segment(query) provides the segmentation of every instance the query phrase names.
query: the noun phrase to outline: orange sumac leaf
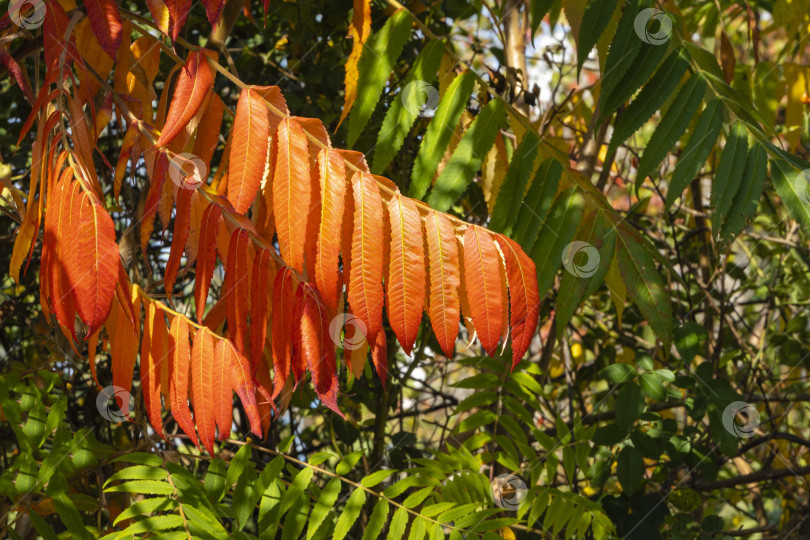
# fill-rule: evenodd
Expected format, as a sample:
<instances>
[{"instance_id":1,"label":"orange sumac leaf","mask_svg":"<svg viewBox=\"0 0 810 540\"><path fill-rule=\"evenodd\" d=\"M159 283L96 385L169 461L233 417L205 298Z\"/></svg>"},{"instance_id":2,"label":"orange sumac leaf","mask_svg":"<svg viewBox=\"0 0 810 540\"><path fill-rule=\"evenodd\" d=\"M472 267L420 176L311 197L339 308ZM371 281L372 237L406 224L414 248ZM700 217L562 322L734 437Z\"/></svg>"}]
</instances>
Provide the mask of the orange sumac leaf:
<instances>
[{"instance_id":1,"label":"orange sumac leaf","mask_svg":"<svg viewBox=\"0 0 810 540\"><path fill-rule=\"evenodd\" d=\"M395 194L388 202L388 212L391 241L389 264L386 279L389 322L406 354L410 354L417 334L423 311L425 292L425 277L424 241L421 218L415 203L410 199Z\"/></svg>"},{"instance_id":2,"label":"orange sumac leaf","mask_svg":"<svg viewBox=\"0 0 810 540\"><path fill-rule=\"evenodd\" d=\"M200 158L209 171L210 169L210 163L219 140L219 134L222 122L224 110L224 105L220 97L215 93L211 93L202 106L199 111L200 119L192 152L196 156Z\"/></svg>"},{"instance_id":3,"label":"orange sumac leaf","mask_svg":"<svg viewBox=\"0 0 810 540\"><path fill-rule=\"evenodd\" d=\"M142 252L146 255L147 246L154 226L154 217L157 212L160 201L163 191L163 185L168 174L169 160L166 151L160 151L154 159L154 164L150 178L150 183L144 208L143 218L140 225L140 243Z\"/></svg>"},{"instance_id":4,"label":"orange sumac leaf","mask_svg":"<svg viewBox=\"0 0 810 540\"><path fill-rule=\"evenodd\" d=\"M180 427L195 445L199 446L194 424L188 402L190 361L189 329L188 320L178 315L173 318L170 329L170 353L172 360L170 401L171 405L171 412Z\"/></svg>"},{"instance_id":5,"label":"orange sumac leaf","mask_svg":"<svg viewBox=\"0 0 810 540\"><path fill-rule=\"evenodd\" d=\"M155 302L150 302L146 307L146 311L141 348L141 364L140 369L144 403L149 421L155 431L159 436L163 437L163 431L161 414L162 372L163 363L168 363L168 332L163 311L156 308Z\"/></svg>"},{"instance_id":6,"label":"orange sumac leaf","mask_svg":"<svg viewBox=\"0 0 810 540\"><path fill-rule=\"evenodd\" d=\"M225 3L225 0L203 0L203 4L205 8L207 17L210 24L213 26L215 25L219 17L223 7Z\"/></svg>"},{"instance_id":7,"label":"orange sumac leaf","mask_svg":"<svg viewBox=\"0 0 810 540\"><path fill-rule=\"evenodd\" d=\"M185 24L188 14L191 8L191 0L163 0L169 13L169 29L172 41L176 41L179 36L179 34Z\"/></svg>"},{"instance_id":8,"label":"orange sumac leaf","mask_svg":"<svg viewBox=\"0 0 810 540\"><path fill-rule=\"evenodd\" d=\"M538 323L540 301L537 282L535 264L523 251L517 243L508 238L498 235L496 239L504 255L510 300L510 323L512 339L513 359L512 370L518 364L528 349Z\"/></svg>"},{"instance_id":9,"label":"orange sumac leaf","mask_svg":"<svg viewBox=\"0 0 810 540\"><path fill-rule=\"evenodd\" d=\"M178 189L177 200L177 208L171 248L164 275L164 286L167 297L171 298L181 260L186 244L190 229L191 203L191 196L193 191L186 189Z\"/></svg>"},{"instance_id":10,"label":"orange sumac leaf","mask_svg":"<svg viewBox=\"0 0 810 540\"><path fill-rule=\"evenodd\" d=\"M465 231L463 254L465 284L470 311L479 339L485 351L492 357L496 351L501 335L503 306L506 301L502 294L500 279L500 254L489 232L471 224Z\"/></svg>"},{"instance_id":11,"label":"orange sumac leaf","mask_svg":"<svg viewBox=\"0 0 810 540\"><path fill-rule=\"evenodd\" d=\"M372 359L375 370L380 378L384 390L386 385L388 371L387 340L385 331L380 331L377 334L372 351Z\"/></svg>"},{"instance_id":12,"label":"orange sumac leaf","mask_svg":"<svg viewBox=\"0 0 810 540\"><path fill-rule=\"evenodd\" d=\"M213 389L212 397L215 421L219 431L219 439L224 440L229 436L231 428L233 407L232 396L231 364L234 360L235 352L229 340L223 339L218 341L215 347L213 363Z\"/></svg>"},{"instance_id":13,"label":"orange sumac leaf","mask_svg":"<svg viewBox=\"0 0 810 540\"><path fill-rule=\"evenodd\" d=\"M206 327L198 329L195 335L191 352L191 373L192 399L194 410L194 415L200 440L210 454L214 454L213 444L215 439L215 429L216 423L215 412L214 375L214 353L215 343L213 335Z\"/></svg>"},{"instance_id":14,"label":"orange sumac leaf","mask_svg":"<svg viewBox=\"0 0 810 540\"><path fill-rule=\"evenodd\" d=\"M245 339L247 328L247 318L249 311L249 295L251 283L249 269L247 262L247 251L250 240L249 234L245 229L237 228L233 231L229 244L223 293L227 306L227 315L229 334L240 353L245 350Z\"/></svg>"},{"instance_id":15,"label":"orange sumac leaf","mask_svg":"<svg viewBox=\"0 0 810 540\"><path fill-rule=\"evenodd\" d=\"M248 360L241 354L233 348L232 344L228 343L224 340L230 348L232 360L231 365L231 375L232 387L239 397L251 426L251 431L258 437L262 437L262 428L258 405L256 398L256 389L250 371L250 366Z\"/></svg>"},{"instance_id":16,"label":"orange sumac leaf","mask_svg":"<svg viewBox=\"0 0 810 540\"><path fill-rule=\"evenodd\" d=\"M86 192L79 193L74 189L71 212L76 223L70 227L76 236L70 235L57 240L71 243L63 248L63 252L68 251L76 252L67 268L68 284L75 290L76 306L79 315L88 327L88 335L93 334L105 321L110 311L118 276L119 249L116 242L114 225L110 216L96 199Z\"/></svg>"},{"instance_id":17,"label":"orange sumac leaf","mask_svg":"<svg viewBox=\"0 0 810 540\"><path fill-rule=\"evenodd\" d=\"M213 75L206 59L206 54L214 54L210 51L200 50L190 53L185 65L180 69L166 120L157 143L158 146L165 146L181 133L200 107L213 86Z\"/></svg>"},{"instance_id":18,"label":"orange sumac leaf","mask_svg":"<svg viewBox=\"0 0 810 540\"><path fill-rule=\"evenodd\" d=\"M249 87L242 90L237 106L229 159L229 175L227 187L227 196L237 212L244 214L250 207L260 186L266 162L269 127L268 112L262 96L254 89Z\"/></svg>"},{"instance_id":19,"label":"orange sumac leaf","mask_svg":"<svg viewBox=\"0 0 810 540\"><path fill-rule=\"evenodd\" d=\"M114 319L115 324L110 337L111 344L112 372L113 385L122 388L131 393L134 368L137 359L140 319L134 327L123 311L117 300L113 303L115 312ZM125 398L126 394L115 394L122 414L125 416L129 414L129 399ZM108 335L111 333L108 328Z\"/></svg>"},{"instance_id":20,"label":"orange sumac leaf","mask_svg":"<svg viewBox=\"0 0 810 540\"><path fill-rule=\"evenodd\" d=\"M201 221L197 254L195 288L195 301L198 322L203 320L208 292L216 263L216 236L218 224L221 214L219 206L211 203L205 210Z\"/></svg>"},{"instance_id":21,"label":"orange sumac leaf","mask_svg":"<svg viewBox=\"0 0 810 540\"><path fill-rule=\"evenodd\" d=\"M434 332L445 355L451 357L454 351L454 345L458 332L460 308L458 293L460 278L458 251L454 228L449 219L440 212L432 211L425 221L428 251L430 292L429 313Z\"/></svg>"},{"instance_id":22,"label":"orange sumac leaf","mask_svg":"<svg viewBox=\"0 0 810 540\"><path fill-rule=\"evenodd\" d=\"M273 210L281 255L288 264L300 272L304 269L304 250L307 220L310 207L311 194L309 161L307 140L302 128L296 120L286 118L278 125L276 146L277 150L273 181Z\"/></svg>"},{"instance_id":23,"label":"orange sumac leaf","mask_svg":"<svg viewBox=\"0 0 810 540\"><path fill-rule=\"evenodd\" d=\"M319 174L321 193L321 212L317 244L317 253L314 277L316 285L321 292L324 302L332 314L338 311L339 292L338 285L338 266L346 192L345 166L342 157L335 149L320 149L318 156Z\"/></svg>"},{"instance_id":24,"label":"orange sumac leaf","mask_svg":"<svg viewBox=\"0 0 810 540\"><path fill-rule=\"evenodd\" d=\"M373 342L382 325L383 291L382 279L383 265L383 248L381 240L380 226L383 222L383 213L382 202L378 187L370 174L357 172L352 179L352 185L354 205L354 232L352 241L351 256L352 264L349 277L348 298L352 311L366 326L369 342Z\"/></svg>"},{"instance_id":25,"label":"orange sumac leaf","mask_svg":"<svg viewBox=\"0 0 810 540\"><path fill-rule=\"evenodd\" d=\"M291 360L292 352L291 343L293 320L293 308L297 283L291 268L285 266L279 270L274 280L271 329L271 336L274 370L274 383L273 398L277 397L283 388L291 368Z\"/></svg>"},{"instance_id":26,"label":"orange sumac leaf","mask_svg":"<svg viewBox=\"0 0 810 540\"><path fill-rule=\"evenodd\" d=\"M312 375L312 380L316 390L319 394L329 392L337 368L335 349L329 333L329 327L330 321L323 303L316 289L310 283L301 283L296 292L293 320L294 324L292 340L295 351L295 355L305 361L308 368Z\"/></svg>"},{"instance_id":27,"label":"orange sumac leaf","mask_svg":"<svg viewBox=\"0 0 810 540\"><path fill-rule=\"evenodd\" d=\"M116 4L114 0L84 0L84 4L93 31L96 36L101 47L111 58L115 59L117 51L121 43L122 37L122 22L120 14Z\"/></svg>"},{"instance_id":28,"label":"orange sumac leaf","mask_svg":"<svg viewBox=\"0 0 810 540\"><path fill-rule=\"evenodd\" d=\"M267 334L270 294L268 294L268 285L275 276L276 271L275 264L268 249L263 249L255 256L251 273L250 310L250 350L251 372L255 374L263 356L264 346Z\"/></svg>"},{"instance_id":29,"label":"orange sumac leaf","mask_svg":"<svg viewBox=\"0 0 810 540\"><path fill-rule=\"evenodd\" d=\"M50 0L44 3L45 9L42 32L44 53L46 68L52 68L59 62L60 58L63 53L68 61L73 58L80 58L76 48L73 36L65 36L70 23L70 19L58 0ZM67 51L65 47L66 37L69 39ZM43 85L42 90L46 90L47 85Z\"/></svg>"}]
</instances>

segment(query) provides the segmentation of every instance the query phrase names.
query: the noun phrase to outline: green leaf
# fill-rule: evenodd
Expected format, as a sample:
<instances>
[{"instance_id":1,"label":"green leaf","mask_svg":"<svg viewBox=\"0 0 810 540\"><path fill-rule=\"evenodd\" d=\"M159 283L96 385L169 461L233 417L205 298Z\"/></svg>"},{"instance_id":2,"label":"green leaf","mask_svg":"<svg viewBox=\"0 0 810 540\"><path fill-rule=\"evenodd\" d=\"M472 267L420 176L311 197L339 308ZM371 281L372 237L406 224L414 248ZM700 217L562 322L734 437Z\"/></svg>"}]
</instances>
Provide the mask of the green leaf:
<instances>
[{"instance_id":1,"label":"green leaf","mask_svg":"<svg viewBox=\"0 0 810 540\"><path fill-rule=\"evenodd\" d=\"M307 536L307 540L310 540L315 534L323 521L328 514L333 511L334 505L339 495L341 488L341 480L338 478L332 478L321 491L320 495L317 500L311 514L308 527Z\"/></svg>"},{"instance_id":2,"label":"green leaf","mask_svg":"<svg viewBox=\"0 0 810 540\"><path fill-rule=\"evenodd\" d=\"M309 467L305 467L297 473L281 500L279 506L279 510L278 517L283 516L292 506L298 499L300 495L308 486L313 476L314 470Z\"/></svg>"},{"instance_id":3,"label":"green leaf","mask_svg":"<svg viewBox=\"0 0 810 540\"><path fill-rule=\"evenodd\" d=\"M372 473L361 479L360 483L365 487L370 488L375 486L386 479L390 476L398 472L396 469L386 469L382 470L379 470Z\"/></svg>"},{"instance_id":4,"label":"green leaf","mask_svg":"<svg viewBox=\"0 0 810 540\"><path fill-rule=\"evenodd\" d=\"M183 502L183 510L186 516L188 526L192 536L207 539L225 538L230 536L218 519L206 508L197 506Z\"/></svg>"},{"instance_id":5,"label":"green leaf","mask_svg":"<svg viewBox=\"0 0 810 540\"><path fill-rule=\"evenodd\" d=\"M617 444L625 439L627 435L627 431L619 427L617 424L613 423L598 428L595 432L592 438L592 442L596 445L603 446L611 446Z\"/></svg>"},{"instance_id":6,"label":"green leaf","mask_svg":"<svg viewBox=\"0 0 810 540\"><path fill-rule=\"evenodd\" d=\"M677 51L673 52L668 59L671 63L662 65L654 77L650 79L651 75L655 72L668 50L667 45L643 45L632 62L634 68L629 70L604 101L604 109L600 114L599 120L602 121L635 94L638 89L644 85L644 89L639 95L644 94L646 99L652 99L658 104L643 121L646 121L658 107L662 104L678 83L685 70L686 66L674 61L680 56ZM662 97L654 94L655 88L667 94ZM638 106L644 107L644 102L640 102Z\"/></svg>"},{"instance_id":7,"label":"green leaf","mask_svg":"<svg viewBox=\"0 0 810 540\"><path fill-rule=\"evenodd\" d=\"M602 370L601 376L615 384L625 383L635 377L637 373L635 368L629 364L619 363L611 364Z\"/></svg>"},{"instance_id":8,"label":"green leaf","mask_svg":"<svg viewBox=\"0 0 810 540\"><path fill-rule=\"evenodd\" d=\"M810 228L810 186L808 182L809 176L794 169L787 163L777 159L771 159L771 177L777 193L782 200L790 216L797 221L806 229Z\"/></svg>"},{"instance_id":9,"label":"green leaf","mask_svg":"<svg viewBox=\"0 0 810 540\"><path fill-rule=\"evenodd\" d=\"M404 508L400 507L394 514L390 525L387 540L400 540L404 534L408 518L408 511Z\"/></svg>"},{"instance_id":10,"label":"green leaf","mask_svg":"<svg viewBox=\"0 0 810 540\"><path fill-rule=\"evenodd\" d=\"M427 526L427 521L420 517L421 516L416 516L411 526L410 533L408 537L409 540L422 540L425 534Z\"/></svg>"},{"instance_id":11,"label":"green leaf","mask_svg":"<svg viewBox=\"0 0 810 540\"><path fill-rule=\"evenodd\" d=\"M339 475L345 475L352 470L363 455L363 452L351 452L345 456L338 464L336 467L336 473Z\"/></svg>"},{"instance_id":12,"label":"green leaf","mask_svg":"<svg viewBox=\"0 0 810 540\"><path fill-rule=\"evenodd\" d=\"M701 325L695 322L687 322L675 329L675 346L684 363L688 364L692 362L699 351L700 343L705 340L708 336L706 329Z\"/></svg>"},{"instance_id":13,"label":"green leaf","mask_svg":"<svg viewBox=\"0 0 810 540\"><path fill-rule=\"evenodd\" d=\"M178 515L161 515L148 517L140 520L126 528L121 534L126 537L133 537L136 535L151 531L163 531L178 528L184 526L184 518Z\"/></svg>"},{"instance_id":14,"label":"green leaf","mask_svg":"<svg viewBox=\"0 0 810 540\"><path fill-rule=\"evenodd\" d=\"M381 174L389 164L399 150L418 115L423 105L429 106L434 96L438 102L438 91L431 85L436 78L444 50L443 43L437 40L431 40L418 55L410 69L408 75L402 84L402 91L393 100L385 116L378 135L373 158L372 171L376 174Z\"/></svg>"},{"instance_id":15,"label":"green leaf","mask_svg":"<svg viewBox=\"0 0 810 540\"><path fill-rule=\"evenodd\" d=\"M723 251L742 230L748 220L752 219L756 211L767 173L767 153L761 145L755 144L751 149L748 154L740 187L735 195L727 214L726 219L721 226L719 234L719 246Z\"/></svg>"},{"instance_id":16,"label":"green leaf","mask_svg":"<svg viewBox=\"0 0 810 540\"><path fill-rule=\"evenodd\" d=\"M467 102L473 90L476 78L472 72L466 71L455 78L442 97L434 116L430 122L421 143L414 165L408 195L413 198L419 199L423 198L433 179L439 163L447 148L456 127L459 123L462 111L466 108Z\"/></svg>"},{"instance_id":17,"label":"green leaf","mask_svg":"<svg viewBox=\"0 0 810 540\"><path fill-rule=\"evenodd\" d=\"M561 337L578 306L599 287L608 271L615 249L615 232L598 209L586 216L582 229L585 233L580 236L582 240L571 243L563 253L563 265L566 270L563 274L556 301L557 310L556 315L558 337ZM585 256L586 260L579 260L579 256Z\"/></svg>"},{"instance_id":18,"label":"green leaf","mask_svg":"<svg viewBox=\"0 0 810 540\"><path fill-rule=\"evenodd\" d=\"M530 13L532 36L532 40L543 19L554 4L554 0L530 0Z\"/></svg>"},{"instance_id":19,"label":"green leaf","mask_svg":"<svg viewBox=\"0 0 810 540\"><path fill-rule=\"evenodd\" d=\"M76 538L89 540L95 537L87 530L84 524L82 516L76 508L73 502L67 494L67 480L60 474L53 474L45 493L52 499L56 513L69 532L71 538Z\"/></svg>"},{"instance_id":20,"label":"green leaf","mask_svg":"<svg viewBox=\"0 0 810 540\"><path fill-rule=\"evenodd\" d=\"M483 426L493 423L497 417L491 410L479 410L467 417L458 424L453 433L461 433L475 430Z\"/></svg>"},{"instance_id":21,"label":"green leaf","mask_svg":"<svg viewBox=\"0 0 810 540\"><path fill-rule=\"evenodd\" d=\"M456 415L468 411L474 408L478 408L490 405L496 401L498 397L498 393L488 390L487 391L475 392L463 400L455 409L452 414Z\"/></svg>"},{"instance_id":22,"label":"green leaf","mask_svg":"<svg viewBox=\"0 0 810 540\"><path fill-rule=\"evenodd\" d=\"M678 160L669 184L666 197L666 206L668 211L674 202L688 186L697 174L710 154L722 127L723 115L722 103L716 98L709 102L700 117L693 131Z\"/></svg>"},{"instance_id":23,"label":"green leaf","mask_svg":"<svg viewBox=\"0 0 810 540\"><path fill-rule=\"evenodd\" d=\"M135 465L121 470L115 473L106 480L105 486L111 482L117 480L165 480L168 476L167 471L161 468L141 465Z\"/></svg>"},{"instance_id":24,"label":"green leaf","mask_svg":"<svg viewBox=\"0 0 810 540\"><path fill-rule=\"evenodd\" d=\"M562 252L570 242L582 217L584 206L584 198L577 188L570 188L560 194L552 206L549 216L539 234L531 254L537 269L539 294L541 298L551 287L555 276L562 263Z\"/></svg>"},{"instance_id":25,"label":"green leaf","mask_svg":"<svg viewBox=\"0 0 810 540\"><path fill-rule=\"evenodd\" d=\"M624 430L629 430L643 412L645 404L641 388L636 384L631 382L624 385L616 396L614 405L617 425Z\"/></svg>"},{"instance_id":26,"label":"green leaf","mask_svg":"<svg viewBox=\"0 0 810 540\"><path fill-rule=\"evenodd\" d=\"M645 372L640 375L639 379L641 387L644 393L653 400L662 401L666 396L666 391L663 384L663 381L660 376L653 372Z\"/></svg>"},{"instance_id":27,"label":"green leaf","mask_svg":"<svg viewBox=\"0 0 810 540\"><path fill-rule=\"evenodd\" d=\"M715 174L711 192L711 205L713 209L712 226L716 242L719 235L719 231L731 206L733 199L741 184L746 162L748 147L746 130L742 123L738 122L731 128L729 137L726 141L722 155Z\"/></svg>"},{"instance_id":28,"label":"green leaf","mask_svg":"<svg viewBox=\"0 0 810 540\"><path fill-rule=\"evenodd\" d=\"M168 483L154 480L136 480L105 488L105 492L111 493L116 492L121 492L147 494L158 495L167 495L171 494L175 491Z\"/></svg>"},{"instance_id":29,"label":"green leaf","mask_svg":"<svg viewBox=\"0 0 810 540\"><path fill-rule=\"evenodd\" d=\"M577 74L581 71L582 65L606 28L618 4L618 0L589 0L584 12L579 31L579 41L577 49Z\"/></svg>"},{"instance_id":30,"label":"green leaf","mask_svg":"<svg viewBox=\"0 0 810 540\"><path fill-rule=\"evenodd\" d=\"M384 499L380 499L374 507L367 523L362 539L365 540L373 540L379 537L380 534L386 523L386 521L389 511L389 503Z\"/></svg>"},{"instance_id":31,"label":"green leaf","mask_svg":"<svg viewBox=\"0 0 810 540\"><path fill-rule=\"evenodd\" d=\"M498 99L493 99L484 106L480 113L474 120L462 137L447 164L439 175L426 202L441 212L447 211L464 192L471 182L480 168L482 160L494 143L495 138L504 119L504 109L503 102Z\"/></svg>"},{"instance_id":32,"label":"green leaf","mask_svg":"<svg viewBox=\"0 0 810 540\"><path fill-rule=\"evenodd\" d=\"M547 217L555 198L562 172L562 166L559 161L550 158L542 162L538 168L531 185L520 207L512 234L512 238L519 243L526 253L530 253L539 232Z\"/></svg>"},{"instance_id":33,"label":"green leaf","mask_svg":"<svg viewBox=\"0 0 810 540\"><path fill-rule=\"evenodd\" d=\"M240 530L246 525L248 520L252 514L264 490L262 486L257 485L258 476L252 464L248 461L242 472L237 479L233 492L232 501L229 510L235 519L234 530ZM245 452L246 459L249 459L251 453ZM246 445L242 448L249 448Z\"/></svg>"},{"instance_id":34,"label":"green leaf","mask_svg":"<svg viewBox=\"0 0 810 540\"><path fill-rule=\"evenodd\" d=\"M647 249L629 236L620 232L616 236L618 241L616 257L621 275L630 297L640 310L642 315L648 320L654 332L663 343L666 351L671 343L673 329L672 308L668 289L656 269L653 257Z\"/></svg>"},{"instance_id":35,"label":"green leaf","mask_svg":"<svg viewBox=\"0 0 810 540\"><path fill-rule=\"evenodd\" d=\"M249 446L242 446L232 459L228 467L226 475L225 486L226 490L231 488L242 475L247 468L252 466L250 461L251 455L251 451Z\"/></svg>"},{"instance_id":36,"label":"green leaf","mask_svg":"<svg viewBox=\"0 0 810 540\"><path fill-rule=\"evenodd\" d=\"M407 508L412 508L422 503L426 498L432 494L434 490L434 486L427 486L411 494L403 501L402 505Z\"/></svg>"},{"instance_id":37,"label":"green leaf","mask_svg":"<svg viewBox=\"0 0 810 540\"><path fill-rule=\"evenodd\" d=\"M631 446L625 446L618 455L617 460L617 480L621 483L623 491L629 494L633 493L639 489L643 480L644 468L643 456L637 449Z\"/></svg>"},{"instance_id":38,"label":"green leaf","mask_svg":"<svg viewBox=\"0 0 810 540\"><path fill-rule=\"evenodd\" d=\"M617 148L647 122L652 116L666 101L678 85L688 66L688 62L679 51L673 51L629 106L617 118L611 140L608 149L608 153L615 152ZM663 47L651 47L648 49L661 50ZM615 110L609 103L607 111ZM635 69L630 73L636 73ZM616 107L621 104L617 102Z\"/></svg>"},{"instance_id":39,"label":"green leaf","mask_svg":"<svg viewBox=\"0 0 810 540\"><path fill-rule=\"evenodd\" d=\"M116 518L114 522L115 525L122 521L136 517L171 510L177 506L177 502L172 499L161 497L148 498L135 502L122 511Z\"/></svg>"},{"instance_id":40,"label":"green leaf","mask_svg":"<svg viewBox=\"0 0 810 540\"><path fill-rule=\"evenodd\" d=\"M398 481L384 490L385 497L392 498L397 497L410 488L420 484L421 481L423 483L418 476L406 476L406 477Z\"/></svg>"},{"instance_id":41,"label":"green leaf","mask_svg":"<svg viewBox=\"0 0 810 540\"><path fill-rule=\"evenodd\" d=\"M636 185L636 191L643 181L658 166L686 129L697 110L706 91L706 81L698 75L693 75L683 86L660 122L646 147L639 164Z\"/></svg>"},{"instance_id":42,"label":"green leaf","mask_svg":"<svg viewBox=\"0 0 810 540\"><path fill-rule=\"evenodd\" d=\"M302 531L308 522L310 502L308 493L302 493L299 497L298 501L294 506L291 512L285 517L281 540L300 540Z\"/></svg>"},{"instance_id":43,"label":"green leaf","mask_svg":"<svg viewBox=\"0 0 810 540\"><path fill-rule=\"evenodd\" d=\"M357 488L349 498L345 507L336 524L333 536L333 540L342 540L347 534L358 518L365 502L366 495L364 489Z\"/></svg>"},{"instance_id":44,"label":"green leaf","mask_svg":"<svg viewBox=\"0 0 810 540\"><path fill-rule=\"evenodd\" d=\"M379 32L371 35L366 42L358 63L357 96L349 115L347 142L349 146L353 146L372 114L380 98L381 93L410 35L412 24L412 19L409 11L403 9L393 14Z\"/></svg>"},{"instance_id":45,"label":"green leaf","mask_svg":"<svg viewBox=\"0 0 810 540\"><path fill-rule=\"evenodd\" d=\"M639 10L639 0L628 0L624 5L622 14L608 52L603 70L600 94L602 102L602 109L606 111L604 105L607 98L617 86L629 68L634 65L634 60L643 43L635 33L634 22Z\"/></svg>"},{"instance_id":46,"label":"green leaf","mask_svg":"<svg viewBox=\"0 0 810 540\"><path fill-rule=\"evenodd\" d=\"M209 464L204 481L204 488L211 498L216 501L220 501L224 495L226 490L225 482L226 478L225 474L226 472L227 463L220 459L214 458Z\"/></svg>"},{"instance_id":47,"label":"green leaf","mask_svg":"<svg viewBox=\"0 0 810 540\"><path fill-rule=\"evenodd\" d=\"M533 132L527 132L522 141L513 154L506 174L497 195L489 226L491 230L509 235L517 219L527 182L532 172L539 145L539 137Z\"/></svg>"}]
</instances>

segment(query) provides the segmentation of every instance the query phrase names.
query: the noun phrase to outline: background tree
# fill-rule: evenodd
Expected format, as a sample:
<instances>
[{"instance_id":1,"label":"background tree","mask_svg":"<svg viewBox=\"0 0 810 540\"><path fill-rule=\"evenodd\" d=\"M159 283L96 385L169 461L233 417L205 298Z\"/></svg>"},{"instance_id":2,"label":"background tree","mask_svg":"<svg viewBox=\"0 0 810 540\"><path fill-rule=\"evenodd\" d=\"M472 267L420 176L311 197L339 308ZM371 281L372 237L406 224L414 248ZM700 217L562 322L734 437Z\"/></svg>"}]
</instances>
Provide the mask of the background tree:
<instances>
[{"instance_id":1,"label":"background tree","mask_svg":"<svg viewBox=\"0 0 810 540\"><path fill-rule=\"evenodd\" d=\"M414 3L382 2L145 2L12 2L0 27L2 70L2 256L10 271L3 281L0 377L0 537L373 538L377 537L800 538L810 534L807 518L807 277L810 194L807 183L810 5L806 2L666 2L602 0Z\"/></svg>"}]
</instances>

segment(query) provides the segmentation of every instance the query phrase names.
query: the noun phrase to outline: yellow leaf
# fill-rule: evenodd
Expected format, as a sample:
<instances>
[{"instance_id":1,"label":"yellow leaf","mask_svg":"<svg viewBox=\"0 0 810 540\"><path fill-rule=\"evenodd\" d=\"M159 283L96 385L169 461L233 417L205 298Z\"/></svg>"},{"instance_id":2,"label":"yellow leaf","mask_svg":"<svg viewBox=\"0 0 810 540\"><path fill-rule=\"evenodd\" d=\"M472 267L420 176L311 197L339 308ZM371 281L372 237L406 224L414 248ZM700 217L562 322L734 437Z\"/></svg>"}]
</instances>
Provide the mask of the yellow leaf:
<instances>
[{"instance_id":1,"label":"yellow leaf","mask_svg":"<svg viewBox=\"0 0 810 540\"><path fill-rule=\"evenodd\" d=\"M344 105L338 125L338 128L350 111L357 96L358 64L364 45L370 34L371 26L371 5L370 0L353 0L353 16L349 31L353 41L353 47L345 66L345 88Z\"/></svg>"}]
</instances>

